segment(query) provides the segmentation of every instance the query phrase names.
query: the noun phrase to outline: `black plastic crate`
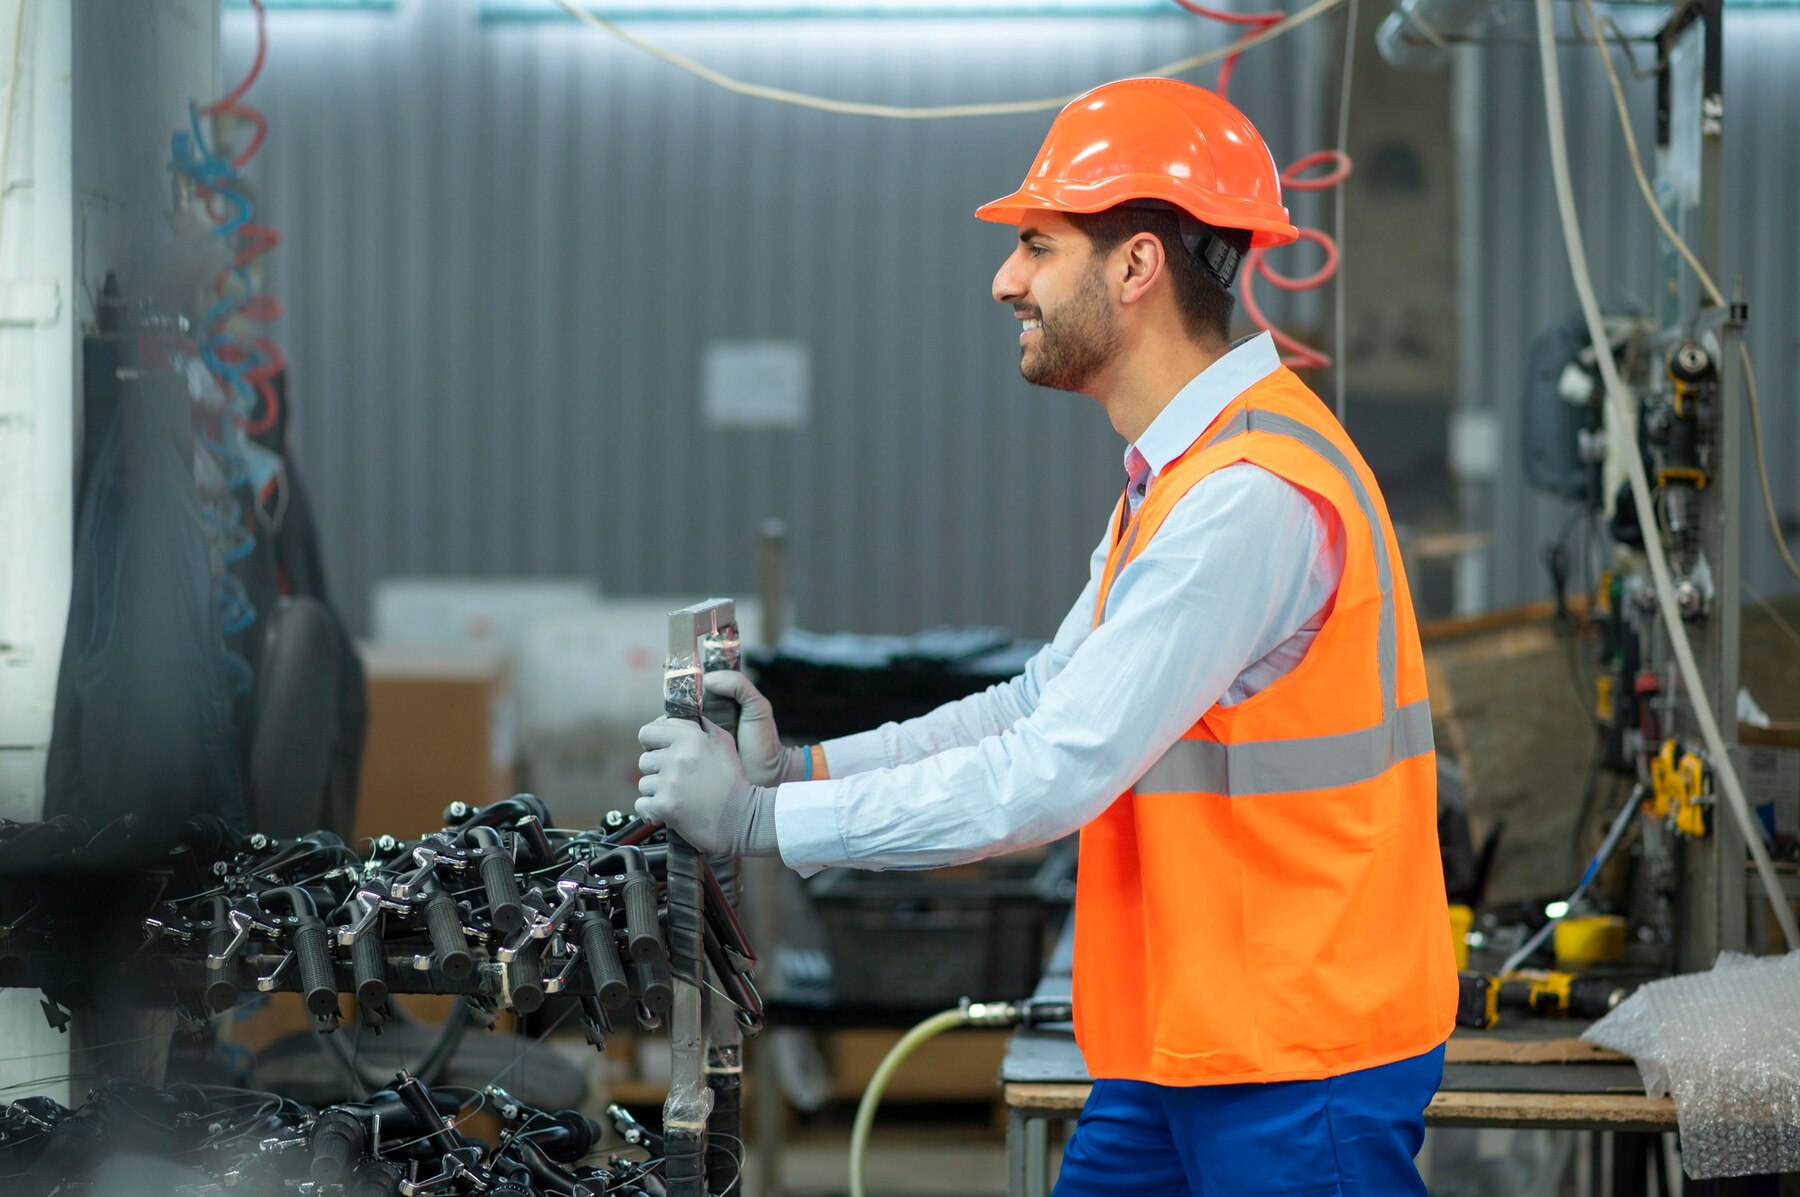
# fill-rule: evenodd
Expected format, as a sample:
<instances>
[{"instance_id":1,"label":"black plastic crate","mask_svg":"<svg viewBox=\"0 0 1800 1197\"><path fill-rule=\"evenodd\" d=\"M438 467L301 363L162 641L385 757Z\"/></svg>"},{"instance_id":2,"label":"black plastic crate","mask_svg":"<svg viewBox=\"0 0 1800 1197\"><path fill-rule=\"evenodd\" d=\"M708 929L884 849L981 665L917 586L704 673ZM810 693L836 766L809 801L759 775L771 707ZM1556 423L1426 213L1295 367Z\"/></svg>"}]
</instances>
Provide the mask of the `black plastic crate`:
<instances>
[{"instance_id":1,"label":"black plastic crate","mask_svg":"<svg viewBox=\"0 0 1800 1197\"><path fill-rule=\"evenodd\" d=\"M830 739L909 719L1016 676L1039 644L1012 640L1004 630L989 628L937 629L908 636L829 634L790 631L776 648L747 653L747 664L760 690L771 702L785 735L801 742Z\"/></svg>"},{"instance_id":2,"label":"black plastic crate","mask_svg":"<svg viewBox=\"0 0 1800 1197\"><path fill-rule=\"evenodd\" d=\"M977 1000L1020 1000L1032 994L1074 895L1074 853L1066 843L1041 860L1003 859L984 863L981 875L833 870L814 877L807 886L825 933L832 960L833 996L836 1004L943 1010L965 996Z\"/></svg>"}]
</instances>

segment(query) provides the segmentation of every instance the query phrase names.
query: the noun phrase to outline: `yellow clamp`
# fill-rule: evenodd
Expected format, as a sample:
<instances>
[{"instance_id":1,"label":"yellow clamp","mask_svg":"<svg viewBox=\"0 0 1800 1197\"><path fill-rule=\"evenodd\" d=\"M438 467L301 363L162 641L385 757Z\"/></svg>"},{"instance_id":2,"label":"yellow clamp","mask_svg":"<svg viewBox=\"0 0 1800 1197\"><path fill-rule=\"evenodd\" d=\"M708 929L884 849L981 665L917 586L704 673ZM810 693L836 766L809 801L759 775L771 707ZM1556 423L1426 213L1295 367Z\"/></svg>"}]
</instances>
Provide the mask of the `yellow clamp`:
<instances>
[{"instance_id":1,"label":"yellow clamp","mask_svg":"<svg viewBox=\"0 0 1800 1197\"><path fill-rule=\"evenodd\" d=\"M1653 794L1652 813L1659 819L1671 825L1678 833L1696 838L1706 835L1704 803L1706 772L1701 760L1694 752L1681 750L1677 742L1671 738L1665 742L1651 764Z\"/></svg>"}]
</instances>

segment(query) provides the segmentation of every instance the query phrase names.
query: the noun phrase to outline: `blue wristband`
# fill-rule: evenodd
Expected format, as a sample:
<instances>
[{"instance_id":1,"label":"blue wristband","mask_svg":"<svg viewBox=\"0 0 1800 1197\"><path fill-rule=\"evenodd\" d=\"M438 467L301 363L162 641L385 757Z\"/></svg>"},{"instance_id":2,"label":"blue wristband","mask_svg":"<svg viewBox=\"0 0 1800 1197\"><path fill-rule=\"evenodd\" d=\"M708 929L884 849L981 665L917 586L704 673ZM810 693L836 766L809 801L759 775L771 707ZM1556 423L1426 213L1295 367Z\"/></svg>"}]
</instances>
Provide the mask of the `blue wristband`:
<instances>
[{"instance_id":1,"label":"blue wristband","mask_svg":"<svg viewBox=\"0 0 1800 1197\"><path fill-rule=\"evenodd\" d=\"M810 781L813 775L813 759L810 745L803 746L803 750L805 763L805 774L803 780Z\"/></svg>"}]
</instances>

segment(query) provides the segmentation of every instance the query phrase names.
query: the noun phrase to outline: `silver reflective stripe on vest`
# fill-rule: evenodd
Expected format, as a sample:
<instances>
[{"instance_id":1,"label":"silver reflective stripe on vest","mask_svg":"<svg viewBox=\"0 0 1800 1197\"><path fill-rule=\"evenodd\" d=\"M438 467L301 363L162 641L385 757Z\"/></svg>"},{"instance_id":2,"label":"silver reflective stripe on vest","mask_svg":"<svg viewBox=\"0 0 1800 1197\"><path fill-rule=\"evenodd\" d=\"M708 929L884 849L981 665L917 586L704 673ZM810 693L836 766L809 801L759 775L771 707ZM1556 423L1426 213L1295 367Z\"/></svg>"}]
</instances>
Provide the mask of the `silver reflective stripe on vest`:
<instances>
[{"instance_id":1,"label":"silver reflective stripe on vest","mask_svg":"<svg viewBox=\"0 0 1800 1197\"><path fill-rule=\"evenodd\" d=\"M1118 556L1121 562L1128 562L1141 526L1138 520L1133 519L1130 523ZM1109 588L1107 598L1106 607L1110 609L1111 601L1111 588ZM1114 574L1114 584L1116 587L1117 574Z\"/></svg>"},{"instance_id":2,"label":"silver reflective stripe on vest","mask_svg":"<svg viewBox=\"0 0 1800 1197\"><path fill-rule=\"evenodd\" d=\"M1241 411L1207 442L1204 448L1210 448L1231 437L1253 431L1289 436L1310 448L1335 469L1347 482L1369 527L1374 548L1381 605L1378 632L1377 651L1384 717L1392 714L1396 699L1396 665L1397 637L1393 590L1393 574L1382 523L1370 495L1350 461L1333 442L1311 427L1288 416L1262 410L1246 409Z\"/></svg>"},{"instance_id":3,"label":"silver reflective stripe on vest","mask_svg":"<svg viewBox=\"0 0 1800 1197\"><path fill-rule=\"evenodd\" d=\"M1425 699L1401 707L1379 725L1352 732L1296 739L1229 744L1200 740L1178 740L1132 789L1139 795L1202 793L1236 797L1333 789L1376 779L1398 762L1431 752L1434 748L1429 707Z\"/></svg>"},{"instance_id":4,"label":"silver reflective stripe on vest","mask_svg":"<svg viewBox=\"0 0 1800 1197\"><path fill-rule=\"evenodd\" d=\"M1179 740L1132 787L1137 794L1204 793L1233 797L1326 790L1373 780L1398 762L1429 753L1434 748L1428 702L1423 699L1396 709L1397 641L1393 571L1382 522L1370 494L1347 456L1328 438L1302 422L1278 413L1246 408L1209 439L1203 449L1251 431L1287 436L1304 444L1334 468L1346 481L1370 529L1381 599L1376 652L1382 699L1382 721L1369 729L1321 736L1227 744L1204 740Z\"/></svg>"}]
</instances>

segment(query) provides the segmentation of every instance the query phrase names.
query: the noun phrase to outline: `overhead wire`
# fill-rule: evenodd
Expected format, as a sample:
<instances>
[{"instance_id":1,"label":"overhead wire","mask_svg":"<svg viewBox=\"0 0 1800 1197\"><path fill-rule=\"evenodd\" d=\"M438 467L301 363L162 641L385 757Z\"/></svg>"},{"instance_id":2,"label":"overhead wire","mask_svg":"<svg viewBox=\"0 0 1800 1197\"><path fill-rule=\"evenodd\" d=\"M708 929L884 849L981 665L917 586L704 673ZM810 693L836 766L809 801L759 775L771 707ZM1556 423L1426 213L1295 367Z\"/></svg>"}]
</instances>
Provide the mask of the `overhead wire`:
<instances>
[{"instance_id":1,"label":"overhead wire","mask_svg":"<svg viewBox=\"0 0 1800 1197\"><path fill-rule=\"evenodd\" d=\"M1196 0L1175 0L1184 10L1212 20L1250 28L1229 45L1149 68L1139 74L1172 77L1218 62L1221 66L1214 89L1224 98L1236 65L1245 52L1297 28L1342 5L1350 6L1336 148L1304 156L1281 173L1282 186L1291 191L1322 190L1339 187L1352 169L1347 153L1349 93L1353 68L1357 0L1318 0L1297 12L1236 13L1204 6ZM836 114L900 120L956 119L1058 111L1077 96L1073 94L1034 100L962 105L902 106L840 100L739 80L637 34L571 0L551 0L572 18L719 88L738 95ZM1264 250L1252 249L1245 257L1241 298L1246 315L1285 351L1284 363L1295 368L1326 368L1334 359L1284 333L1265 316L1255 298L1253 280L1256 274L1282 290L1297 291L1319 287L1338 273L1345 209L1340 189L1335 206L1335 237L1315 229L1300 229L1301 238L1318 244L1327 256L1324 265L1301 280L1283 276L1268 266ZM1343 284L1341 278L1336 292L1335 347L1341 353L1345 324ZM1336 408L1341 418L1345 408L1344 384L1338 371ZM1334 167L1323 176L1304 173L1326 163Z\"/></svg>"},{"instance_id":2,"label":"overhead wire","mask_svg":"<svg viewBox=\"0 0 1800 1197\"><path fill-rule=\"evenodd\" d=\"M1587 18L1588 35L1600 55L1613 96L1621 130L1638 188L1660 229L1694 274L1698 283L1713 305L1724 309L1727 302L1721 290L1692 249L1681 238L1658 203L1643 166L1623 89L1592 0L1579 0ZM1746 394L1751 426L1751 439L1760 492L1771 533L1782 561L1795 580L1800 580L1800 569L1789 549L1774 506L1766 463L1760 417L1760 407L1755 378L1747 346L1739 342L1740 363L1745 374ZM1605 21L1619 34L1618 25L1608 17Z\"/></svg>"},{"instance_id":3,"label":"overhead wire","mask_svg":"<svg viewBox=\"0 0 1800 1197\"><path fill-rule=\"evenodd\" d=\"M931 106L902 106L839 100L739 80L640 36L570 0L550 0L577 20L717 87L738 95L836 114L900 120L959 119L1059 111L1080 93L1040 99L1005 102ZM1223 47L1152 67L1138 73L1148 76L1174 76L1240 56L1243 52L1279 37L1348 2L1344 0L1317 0L1292 15L1284 16Z\"/></svg>"},{"instance_id":4,"label":"overhead wire","mask_svg":"<svg viewBox=\"0 0 1800 1197\"><path fill-rule=\"evenodd\" d=\"M1753 860L1773 912L1789 949L1800 949L1800 929L1780 884L1707 697L1702 676L1675 598L1669 566L1655 530L1658 525L1626 391L1610 352L1595 352L1610 409L1623 448L1631 492L1639 520L1659 611L1714 773ZM1591 342L1601 348L1608 343L1587 260L1571 183L1552 0L1535 0L1538 44L1554 189L1566 252Z\"/></svg>"}]
</instances>

